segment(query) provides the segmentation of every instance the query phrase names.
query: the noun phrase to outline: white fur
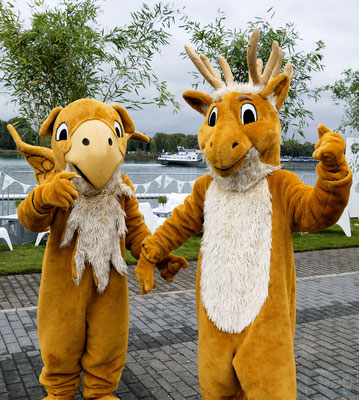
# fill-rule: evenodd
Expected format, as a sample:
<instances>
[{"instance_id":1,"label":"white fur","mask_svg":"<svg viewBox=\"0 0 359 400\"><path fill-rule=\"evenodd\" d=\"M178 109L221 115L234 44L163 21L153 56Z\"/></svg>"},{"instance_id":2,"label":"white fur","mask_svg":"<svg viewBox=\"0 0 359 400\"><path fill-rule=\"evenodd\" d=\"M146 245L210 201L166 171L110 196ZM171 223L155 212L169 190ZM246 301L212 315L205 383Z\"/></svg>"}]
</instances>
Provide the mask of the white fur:
<instances>
[{"instance_id":1,"label":"white fur","mask_svg":"<svg viewBox=\"0 0 359 400\"><path fill-rule=\"evenodd\" d=\"M86 263L90 264L94 269L95 274L98 280L98 292L101 293L106 289L108 283L111 264L122 275L127 274L127 266L121 254L120 242L122 237L126 235L127 230L125 222L126 215L119 202L119 197L124 195L130 197L133 195L132 189L121 180L119 167L105 188L99 191L79 177L72 180L79 194L78 198L75 202L68 219L64 238L60 247L69 246L76 231L78 234L78 239L76 251L74 258L76 266L77 275L76 284L79 284L84 272ZM66 169L71 171L71 166Z\"/></svg>"},{"instance_id":2,"label":"white fur","mask_svg":"<svg viewBox=\"0 0 359 400\"><path fill-rule=\"evenodd\" d=\"M224 178L216 174L210 162L206 159L207 166L209 170L209 173L222 189L225 190L245 191L256 184L257 182L281 167L263 163L260 160L260 153L253 147L247 152L246 159L241 168L229 177Z\"/></svg>"},{"instance_id":3,"label":"white fur","mask_svg":"<svg viewBox=\"0 0 359 400\"><path fill-rule=\"evenodd\" d=\"M231 333L239 333L246 327L253 322L267 298L268 294L271 249L272 211L271 197L266 176L271 171L264 166L258 165L255 169L257 173L257 178L252 174L253 184L247 184L248 177L243 180L235 178L229 188L223 184L223 180L214 179L207 190L204 207L204 232L201 249L202 253L201 272L201 298L209 318L220 330ZM236 181L239 185L237 189L233 189ZM250 168L251 160L248 164L248 174Z\"/></svg>"},{"instance_id":4,"label":"white fur","mask_svg":"<svg viewBox=\"0 0 359 400\"><path fill-rule=\"evenodd\" d=\"M224 86L221 88L214 91L211 95L213 102L220 102L225 94L232 92L237 92L243 94L260 94L266 86L262 85L254 85L251 83L239 83L235 82L228 86ZM277 113L276 102L277 96L271 95L266 99L274 108Z\"/></svg>"}]
</instances>

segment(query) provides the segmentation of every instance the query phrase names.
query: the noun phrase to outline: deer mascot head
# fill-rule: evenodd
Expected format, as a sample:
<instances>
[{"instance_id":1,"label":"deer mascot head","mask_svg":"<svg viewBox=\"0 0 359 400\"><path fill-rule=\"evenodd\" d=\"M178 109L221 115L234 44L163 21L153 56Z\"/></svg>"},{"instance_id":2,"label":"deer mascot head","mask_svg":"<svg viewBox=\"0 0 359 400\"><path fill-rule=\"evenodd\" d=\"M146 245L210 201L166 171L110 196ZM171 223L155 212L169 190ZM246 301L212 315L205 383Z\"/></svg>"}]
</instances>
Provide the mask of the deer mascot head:
<instances>
[{"instance_id":1,"label":"deer mascot head","mask_svg":"<svg viewBox=\"0 0 359 400\"><path fill-rule=\"evenodd\" d=\"M293 70L290 62L285 66L284 73L278 75L282 61L282 53L276 41L273 42L272 51L266 66L262 74L263 62L256 57L259 36L259 30L255 29L249 41L247 56L250 82L246 84L235 83L228 63L222 56L218 57L226 82L224 83L205 55L198 56L191 47L185 46L186 52L199 71L215 90L211 95L196 91L188 90L183 93L183 97L190 106L207 117L199 130L198 137L199 146L204 153L210 168L218 176L226 178L234 175L243 165L246 159L259 155L260 161L266 164L279 165L280 157L281 130L278 113L288 93L290 80L293 75Z\"/></svg>"}]
</instances>

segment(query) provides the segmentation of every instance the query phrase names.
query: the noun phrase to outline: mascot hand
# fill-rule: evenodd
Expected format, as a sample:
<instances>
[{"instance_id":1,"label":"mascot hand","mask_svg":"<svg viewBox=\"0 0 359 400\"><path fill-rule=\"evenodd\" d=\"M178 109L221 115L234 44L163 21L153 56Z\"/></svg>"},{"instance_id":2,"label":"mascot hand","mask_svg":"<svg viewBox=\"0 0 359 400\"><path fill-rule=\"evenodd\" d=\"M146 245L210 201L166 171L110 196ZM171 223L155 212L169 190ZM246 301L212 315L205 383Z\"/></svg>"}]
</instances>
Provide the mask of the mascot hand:
<instances>
[{"instance_id":1,"label":"mascot hand","mask_svg":"<svg viewBox=\"0 0 359 400\"><path fill-rule=\"evenodd\" d=\"M136 276L141 290L141 294L145 294L149 292L156 287L154 280L154 274L155 264L150 262L145 258L143 254L141 254L137 265L135 269Z\"/></svg>"},{"instance_id":2,"label":"mascot hand","mask_svg":"<svg viewBox=\"0 0 359 400\"><path fill-rule=\"evenodd\" d=\"M58 207L67 210L74 204L74 202L78 197L78 193L76 190L74 185L70 182L77 174L73 172L62 172L55 176L51 182L44 184L42 189L41 196L44 207Z\"/></svg>"},{"instance_id":3,"label":"mascot hand","mask_svg":"<svg viewBox=\"0 0 359 400\"><path fill-rule=\"evenodd\" d=\"M174 254L170 253L165 259L160 262L156 264L157 267L160 272L162 278L166 280L168 282L172 282L174 278L174 276L178 273L181 268L185 268L184 269L188 266L188 262L181 256L175 256Z\"/></svg>"},{"instance_id":4,"label":"mascot hand","mask_svg":"<svg viewBox=\"0 0 359 400\"><path fill-rule=\"evenodd\" d=\"M340 167L345 161L344 151L345 149L345 141L342 136L337 133L331 131L323 125L319 125L318 129L319 141L315 145L315 150L313 154L313 158L320 160L324 164L326 169L332 171L338 171Z\"/></svg>"}]
</instances>

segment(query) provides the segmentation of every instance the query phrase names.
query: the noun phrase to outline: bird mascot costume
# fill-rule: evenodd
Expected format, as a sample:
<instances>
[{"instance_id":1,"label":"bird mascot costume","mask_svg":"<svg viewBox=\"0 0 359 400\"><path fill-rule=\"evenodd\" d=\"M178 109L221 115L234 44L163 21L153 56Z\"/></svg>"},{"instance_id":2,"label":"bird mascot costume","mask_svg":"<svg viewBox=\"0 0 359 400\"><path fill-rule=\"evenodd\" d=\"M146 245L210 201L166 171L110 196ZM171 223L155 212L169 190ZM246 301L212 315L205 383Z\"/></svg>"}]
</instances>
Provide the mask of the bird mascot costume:
<instances>
[{"instance_id":1,"label":"bird mascot costume","mask_svg":"<svg viewBox=\"0 0 359 400\"><path fill-rule=\"evenodd\" d=\"M190 90L184 92L183 97L189 105L206 117L198 133L199 145L207 161L209 172L195 181L193 191L156 232L153 236L145 239L136 274L143 293L150 291L154 283L153 274L155 265L191 236L203 231L197 271L198 371L203 399L296 400L296 376L293 344L295 328L296 281L292 240L292 232L313 232L330 226L338 220L348 201L352 175L344 155L345 142L341 136L321 125L318 129L319 137L313 157L318 160L317 171L318 177L314 187L304 185L294 173L280 169L281 128L278 113L287 95L293 70L289 62L279 74L282 60L281 50L274 41L271 55L263 72L261 60L256 58L259 32L256 28L250 39L247 53L250 81L244 84L235 82L227 62L223 57L219 58L226 85L205 56L199 56L187 45L187 53L201 74L214 88L212 95ZM174 273L167 270L166 278L171 281Z\"/></svg>"},{"instance_id":2,"label":"bird mascot costume","mask_svg":"<svg viewBox=\"0 0 359 400\"><path fill-rule=\"evenodd\" d=\"M150 233L142 219L132 183L120 170L125 155L128 139L149 142L149 137L135 131L135 126L125 109L118 105L110 106L96 100L80 99L63 108L59 107L52 110L40 130L40 137L52 136L51 149L29 145L23 142L13 127L8 126L20 152L34 169L38 185L18 207L18 216L22 225L34 232L50 231L43 262L38 311L38 328L40 348L44 365L39 382L46 387L48 400L73 400L81 383L81 373L83 370L84 399L116 400L112 394L117 388L126 359L129 325L129 298L126 274L127 266L124 260L126 247L137 260L141 250L141 243ZM187 264L184 259L170 254L160 265L164 274L168 268L175 270Z\"/></svg>"}]
</instances>

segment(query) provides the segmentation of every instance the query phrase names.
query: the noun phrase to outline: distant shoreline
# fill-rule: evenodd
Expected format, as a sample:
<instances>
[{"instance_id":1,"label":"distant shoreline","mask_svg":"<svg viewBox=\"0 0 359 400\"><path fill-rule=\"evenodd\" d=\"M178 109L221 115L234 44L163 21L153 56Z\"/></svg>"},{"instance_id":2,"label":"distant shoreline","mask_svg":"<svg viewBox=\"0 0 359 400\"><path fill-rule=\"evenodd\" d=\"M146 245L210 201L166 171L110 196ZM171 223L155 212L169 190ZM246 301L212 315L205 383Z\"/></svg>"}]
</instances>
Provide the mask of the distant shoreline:
<instances>
[{"instance_id":1,"label":"distant shoreline","mask_svg":"<svg viewBox=\"0 0 359 400\"><path fill-rule=\"evenodd\" d=\"M125 160L130 160L145 161L150 162L157 161L157 159L159 155L150 153L127 153L125 157ZM0 157L12 157L21 158L23 157L19 152L18 150L8 150L0 149Z\"/></svg>"}]
</instances>

